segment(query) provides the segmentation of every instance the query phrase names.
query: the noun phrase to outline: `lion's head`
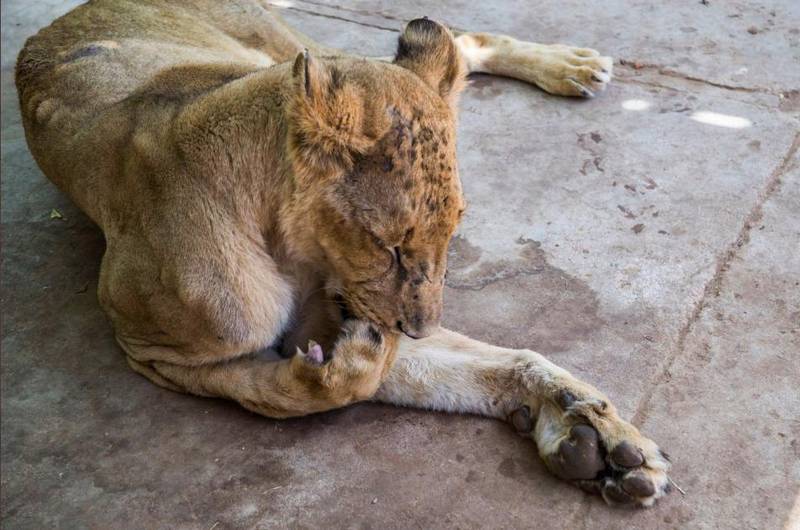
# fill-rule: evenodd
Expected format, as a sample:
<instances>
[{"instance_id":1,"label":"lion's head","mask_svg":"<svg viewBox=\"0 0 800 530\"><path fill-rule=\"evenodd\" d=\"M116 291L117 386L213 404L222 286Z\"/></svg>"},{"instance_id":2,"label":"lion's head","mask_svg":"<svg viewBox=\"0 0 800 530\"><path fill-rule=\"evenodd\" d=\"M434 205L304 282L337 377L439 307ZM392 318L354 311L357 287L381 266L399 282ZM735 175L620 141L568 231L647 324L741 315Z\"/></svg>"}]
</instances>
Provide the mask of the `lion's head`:
<instances>
[{"instance_id":1,"label":"lion's head","mask_svg":"<svg viewBox=\"0 0 800 530\"><path fill-rule=\"evenodd\" d=\"M336 58L316 58L302 53L293 64L294 93L289 110L289 150L296 187L290 235L303 247L299 252L321 258L331 287L341 295L352 313L415 338L427 336L440 322L448 243L465 208L456 163L455 104L466 74L450 31L427 18L410 21L401 37L394 63Z\"/></svg>"}]
</instances>

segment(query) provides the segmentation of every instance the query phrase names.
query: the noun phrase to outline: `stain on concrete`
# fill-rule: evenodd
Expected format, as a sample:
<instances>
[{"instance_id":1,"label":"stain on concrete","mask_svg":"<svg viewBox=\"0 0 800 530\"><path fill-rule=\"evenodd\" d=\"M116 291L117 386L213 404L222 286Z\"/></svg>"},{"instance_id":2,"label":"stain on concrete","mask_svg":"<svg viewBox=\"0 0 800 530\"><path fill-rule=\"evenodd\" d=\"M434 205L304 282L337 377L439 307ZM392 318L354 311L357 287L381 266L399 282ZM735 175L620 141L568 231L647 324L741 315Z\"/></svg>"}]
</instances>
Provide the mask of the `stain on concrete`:
<instances>
[{"instance_id":1,"label":"stain on concrete","mask_svg":"<svg viewBox=\"0 0 800 530\"><path fill-rule=\"evenodd\" d=\"M456 235L451 239L448 251L448 268L458 270L463 269L476 263L480 258L482 253L481 249L471 244L466 238L461 235Z\"/></svg>"},{"instance_id":2,"label":"stain on concrete","mask_svg":"<svg viewBox=\"0 0 800 530\"><path fill-rule=\"evenodd\" d=\"M502 89L498 84L497 77L483 74L473 74L470 79L471 96L481 101L493 100L503 93Z\"/></svg>"},{"instance_id":3,"label":"stain on concrete","mask_svg":"<svg viewBox=\"0 0 800 530\"><path fill-rule=\"evenodd\" d=\"M786 112L795 112L800 111L800 89L793 89L781 93L780 97L780 101L778 106L779 110Z\"/></svg>"},{"instance_id":4,"label":"stain on concrete","mask_svg":"<svg viewBox=\"0 0 800 530\"><path fill-rule=\"evenodd\" d=\"M548 263L546 255L539 242L522 237L516 240L516 257L494 261L476 261L470 266L458 267L451 263L445 298L445 325L457 330L468 331L471 336L501 346L517 348L531 348L546 353L565 351L578 342L586 340L604 324L599 315L599 303L596 295L584 281ZM471 255L480 257L480 250L462 238L458 245L469 250Z\"/></svg>"},{"instance_id":5,"label":"stain on concrete","mask_svg":"<svg viewBox=\"0 0 800 530\"><path fill-rule=\"evenodd\" d=\"M581 168L579 171L582 175L586 176L591 168L601 173L605 172L603 165L604 153L601 146L597 146L602 142L602 137L600 133L594 131L589 133L577 133L577 145L584 151L590 154L590 158L584 160Z\"/></svg>"},{"instance_id":6,"label":"stain on concrete","mask_svg":"<svg viewBox=\"0 0 800 530\"><path fill-rule=\"evenodd\" d=\"M626 207L622 205L617 205L617 208L623 213L626 218L630 219L634 219L637 217L636 216L631 210Z\"/></svg>"},{"instance_id":7,"label":"stain on concrete","mask_svg":"<svg viewBox=\"0 0 800 530\"><path fill-rule=\"evenodd\" d=\"M508 457L503 459L497 468L499 474L507 478L520 482L528 482L529 478L529 466L523 461L518 458Z\"/></svg>"}]
</instances>

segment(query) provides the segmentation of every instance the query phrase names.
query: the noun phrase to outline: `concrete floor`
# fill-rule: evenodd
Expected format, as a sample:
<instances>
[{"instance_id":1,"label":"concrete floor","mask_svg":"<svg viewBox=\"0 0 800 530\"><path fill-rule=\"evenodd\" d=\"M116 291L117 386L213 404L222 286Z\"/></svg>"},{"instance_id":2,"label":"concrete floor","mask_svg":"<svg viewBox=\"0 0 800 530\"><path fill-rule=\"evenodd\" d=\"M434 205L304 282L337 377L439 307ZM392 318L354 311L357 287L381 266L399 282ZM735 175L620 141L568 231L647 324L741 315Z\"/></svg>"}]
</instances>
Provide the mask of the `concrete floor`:
<instances>
[{"instance_id":1,"label":"concrete floor","mask_svg":"<svg viewBox=\"0 0 800 530\"><path fill-rule=\"evenodd\" d=\"M424 14L458 27L508 33L524 39L589 45L623 61L610 88L593 101L562 100L515 81L477 76L463 98L459 141L460 167L470 207L452 250L450 285L446 294L446 324L478 338L509 346L534 348L605 390L623 412L674 456L674 478L688 494L673 494L651 510L615 510L546 474L531 445L499 422L365 404L300 420L272 422L226 402L179 395L157 388L128 369L94 294L103 241L100 232L43 178L25 147L13 84L13 63L24 39L77 2L8 0L2 3L2 527L7 528L414 528L798 528L800 516L800 255L800 4L794 0L648 2L641 0L526 2L340 0L343 5L297 0L279 2L287 19L322 42L369 54L391 54L401 22ZM703 123L705 111L724 115L721 124ZM55 207L65 219L48 217Z\"/></svg>"}]
</instances>

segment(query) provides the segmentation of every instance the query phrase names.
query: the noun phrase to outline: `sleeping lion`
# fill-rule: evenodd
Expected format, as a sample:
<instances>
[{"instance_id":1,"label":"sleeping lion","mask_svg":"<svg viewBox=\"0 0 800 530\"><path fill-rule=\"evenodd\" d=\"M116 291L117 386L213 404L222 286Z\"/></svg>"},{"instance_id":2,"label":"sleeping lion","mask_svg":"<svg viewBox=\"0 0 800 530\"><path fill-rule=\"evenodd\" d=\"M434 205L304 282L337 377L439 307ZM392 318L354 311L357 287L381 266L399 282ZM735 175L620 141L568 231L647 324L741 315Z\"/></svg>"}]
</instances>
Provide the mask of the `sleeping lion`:
<instances>
[{"instance_id":1,"label":"sleeping lion","mask_svg":"<svg viewBox=\"0 0 800 530\"><path fill-rule=\"evenodd\" d=\"M615 504L648 506L668 491L668 456L621 417L605 395L531 350L504 350L440 328L448 244L466 208L455 159L457 102L469 72L482 72L521 79L556 95L590 97L611 79L612 60L590 49L536 44L484 33L457 33L425 17L409 22L400 36L395 57L368 59L324 47L287 26L259 0L95 0L70 12L28 40L17 61L16 78L27 141L40 169L104 231L106 243L97 293L132 368L155 383L175 391L232 399L254 412L273 418L307 415L364 400L501 418L534 440L541 458L554 474Z\"/></svg>"}]
</instances>

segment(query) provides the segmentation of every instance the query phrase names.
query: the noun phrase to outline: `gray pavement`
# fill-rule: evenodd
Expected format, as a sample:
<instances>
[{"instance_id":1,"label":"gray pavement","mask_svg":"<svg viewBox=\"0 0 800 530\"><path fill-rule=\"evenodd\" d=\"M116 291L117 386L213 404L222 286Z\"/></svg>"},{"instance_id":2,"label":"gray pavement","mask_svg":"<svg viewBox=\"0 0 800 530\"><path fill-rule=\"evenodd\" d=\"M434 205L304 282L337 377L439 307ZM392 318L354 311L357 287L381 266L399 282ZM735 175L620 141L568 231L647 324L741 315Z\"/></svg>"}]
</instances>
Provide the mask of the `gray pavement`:
<instances>
[{"instance_id":1,"label":"gray pavement","mask_svg":"<svg viewBox=\"0 0 800 530\"><path fill-rule=\"evenodd\" d=\"M44 179L26 149L13 86L13 63L24 38L78 2L7 0L2 5L2 503L0 519L4 528L519 528L715 528L796 529L800 523L800 194L800 6L795 0L652 2L637 1L486 2L276 1L286 19L321 42L370 55L390 55L403 21L425 14L456 27L506 33L522 39L592 46L622 61L608 90L591 102L557 98L515 81L477 75L463 97L459 133L460 170L470 208L452 248L445 324L474 337L502 345L535 349L606 391L621 410L674 457L674 478L687 495L673 494L651 510L615 510L546 474L531 445L499 422L366 404L298 420L272 422L225 402L180 395L159 389L128 369L94 294L103 242L100 232ZM49 219L54 207L65 219Z\"/></svg>"}]
</instances>

